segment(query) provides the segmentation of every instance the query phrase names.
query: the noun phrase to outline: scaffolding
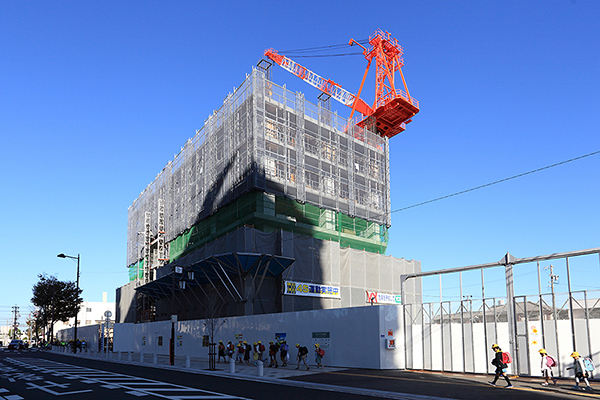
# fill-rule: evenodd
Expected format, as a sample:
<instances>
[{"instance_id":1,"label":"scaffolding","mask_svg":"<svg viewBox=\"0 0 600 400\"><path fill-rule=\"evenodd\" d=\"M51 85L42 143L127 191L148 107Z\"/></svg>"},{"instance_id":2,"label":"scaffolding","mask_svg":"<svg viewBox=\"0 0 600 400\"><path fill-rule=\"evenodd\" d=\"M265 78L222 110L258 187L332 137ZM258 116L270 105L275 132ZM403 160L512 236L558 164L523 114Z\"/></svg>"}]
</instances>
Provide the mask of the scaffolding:
<instances>
[{"instance_id":1,"label":"scaffolding","mask_svg":"<svg viewBox=\"0 0 600 400\"><path fill-rule=\"evenodd\" d=\"M358 127L324 107L307 102L302 93L294 93L266 79L264 72L254 68L242 84L225 98L222 106L207 119L204 124L146 188L128 209L127 266L138 265L140 273L134 272L136 279L167 261L170 244L199 223L246 194L255 191L273 195L338 213L342 216L366 221L371 233L383 234L387 244L387 229L390 225L389 158L388 140L368 130ZM295 206L288 211L279 209L278 214L287 214L293 219ZM326 226L327 215L322 215L323 222Z\"/></svg>"}]
</instances>

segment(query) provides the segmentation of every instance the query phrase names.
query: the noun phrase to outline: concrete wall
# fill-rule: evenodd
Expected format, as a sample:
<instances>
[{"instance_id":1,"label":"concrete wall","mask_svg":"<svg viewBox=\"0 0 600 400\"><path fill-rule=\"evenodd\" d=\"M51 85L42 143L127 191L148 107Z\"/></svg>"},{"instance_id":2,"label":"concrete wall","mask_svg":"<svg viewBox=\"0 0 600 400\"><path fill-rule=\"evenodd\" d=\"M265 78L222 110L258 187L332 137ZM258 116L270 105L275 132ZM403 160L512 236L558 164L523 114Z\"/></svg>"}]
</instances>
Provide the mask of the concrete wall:
<instances>
[{"instance_id":1,"label":"concrete wall","mask_svg":"<svg viewBox=\"0 0 600 400\"><path fill-rule=\"evenodd\" d=\"M314 343L319 340L326 353L324 365L335 366L380 369L393 369L404 368L404 355L402 331L402 307L394 305L380 305L376 306L307 311L228 318L226 322L215 336L216 341L220 340L236 342L236 335L243 334L243 339L251 343L260 340L265 343L275 339L275 333L285 333L287 342L292 349L290 357L293 363L296 353L294 346L297 342L311 349L310 359L314 365ZM171 323L167 321L142 324L114 324L114 351L128 351L163 354L168 354ZM208 334L202 320L176 322L176 356L208 357L208 347L202 347L202 335ZM394 337L397 341L396 350L386 350L386 339ZM324 339L313 339L313 333L329 333L329 345L325 344ZM157 343L162 336L162 347ZM388 336L390 329L393 336Z\"/></svg>"}]
</instances>

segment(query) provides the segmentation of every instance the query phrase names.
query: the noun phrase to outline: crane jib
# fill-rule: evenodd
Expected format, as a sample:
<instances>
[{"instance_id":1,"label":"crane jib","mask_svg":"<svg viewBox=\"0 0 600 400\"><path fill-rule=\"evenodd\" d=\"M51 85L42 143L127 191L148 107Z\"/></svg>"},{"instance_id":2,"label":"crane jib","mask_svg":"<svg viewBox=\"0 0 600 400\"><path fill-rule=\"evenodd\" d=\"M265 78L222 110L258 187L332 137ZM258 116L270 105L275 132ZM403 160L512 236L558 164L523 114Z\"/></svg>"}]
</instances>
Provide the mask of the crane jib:
<instances>
[{"instance_id":1,"label":"crane jib","mask_svg":"<svg viewBox=\"0 0 600 400\"><path fill-rule=\"evenodd\" d=\"M347 106L352 106L355 99L355 95L347 91L331 80L327 80L290 59L284 56L280 66L289 72L297 76L316 88L330 95L338 101Z\"/></svg>"}]
</instances>

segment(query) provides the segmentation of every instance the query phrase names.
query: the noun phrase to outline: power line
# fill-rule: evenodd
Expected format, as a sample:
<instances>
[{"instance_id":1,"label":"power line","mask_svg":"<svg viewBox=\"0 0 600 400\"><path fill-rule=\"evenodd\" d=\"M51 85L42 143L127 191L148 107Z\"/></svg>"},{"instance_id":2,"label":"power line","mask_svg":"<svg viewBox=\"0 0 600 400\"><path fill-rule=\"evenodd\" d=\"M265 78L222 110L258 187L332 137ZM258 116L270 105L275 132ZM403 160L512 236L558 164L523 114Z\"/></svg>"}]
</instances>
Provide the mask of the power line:
<instances>
[{"instance_id":1,"label":"power line","mask_svg":"<svg viewBox=\"0 0 600 400\"><path fill-rule=\"evenodd\" d=\"M455 196L473 191L494 185L531 174L555 167L561 165L575 161L598 154L600 153L600 151L596 151L584 155L560 162L540 168L516 175L496 181L451 194L416 204L406 207L391 211L391 213L395 213L427 204Z\"/></svg>"}]
</instances>

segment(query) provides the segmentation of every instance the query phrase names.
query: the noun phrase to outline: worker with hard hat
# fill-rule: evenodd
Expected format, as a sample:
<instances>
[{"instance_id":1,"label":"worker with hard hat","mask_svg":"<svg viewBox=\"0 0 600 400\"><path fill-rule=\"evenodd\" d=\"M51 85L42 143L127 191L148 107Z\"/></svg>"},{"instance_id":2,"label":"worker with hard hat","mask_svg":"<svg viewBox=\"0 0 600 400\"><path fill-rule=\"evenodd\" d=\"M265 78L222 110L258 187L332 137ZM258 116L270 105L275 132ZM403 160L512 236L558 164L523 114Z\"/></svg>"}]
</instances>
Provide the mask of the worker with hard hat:
<instances>
[{"instance_id":1,"label":"worker with hard hat","mask_svg":"<svg viewBox=\"0 0 600 400\"><path fill-rule=\"evenodd\" d=\"M582 390L592 390L588 380L588 373L585 367L584 361L578 352L574 351L570 355L574 360L573 366L566 369L568 370L575 369L575 379L576 385L571 389L578 390L582 389L579 387L580 379L584 379L583 380L587 387Z\"/></svg>"}]
</instances>

